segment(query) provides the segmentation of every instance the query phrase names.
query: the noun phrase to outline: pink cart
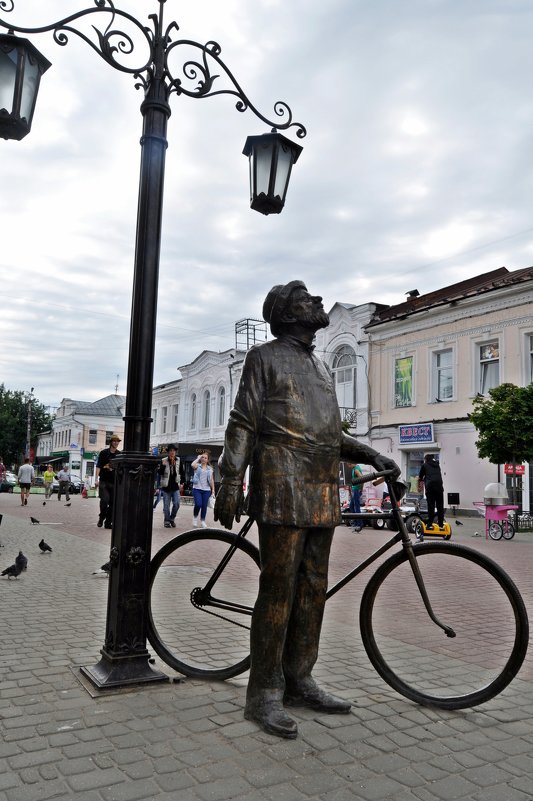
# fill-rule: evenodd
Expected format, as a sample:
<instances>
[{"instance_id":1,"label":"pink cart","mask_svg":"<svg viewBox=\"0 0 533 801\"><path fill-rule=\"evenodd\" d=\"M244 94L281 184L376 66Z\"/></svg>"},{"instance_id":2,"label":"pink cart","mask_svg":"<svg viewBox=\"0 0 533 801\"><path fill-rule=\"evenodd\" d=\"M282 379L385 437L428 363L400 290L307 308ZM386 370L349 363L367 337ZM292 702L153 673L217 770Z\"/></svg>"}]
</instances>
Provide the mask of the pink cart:
<instances>
[{"instance_id":1,"label":"pink cart","mask_svg":"<svg viewBox=\"0 0 533 801\"><path fill-rule=\"evenodd\" d=\"M490 538L494 540L498 540L502 538L510 539L514 536L515 530L513 523L509 519L508 512L516 510L520 507L516 505L489 505L482 502L472 502L479 513L485 520L485 527L486 539Z\"/></svg>"}]
</instances>

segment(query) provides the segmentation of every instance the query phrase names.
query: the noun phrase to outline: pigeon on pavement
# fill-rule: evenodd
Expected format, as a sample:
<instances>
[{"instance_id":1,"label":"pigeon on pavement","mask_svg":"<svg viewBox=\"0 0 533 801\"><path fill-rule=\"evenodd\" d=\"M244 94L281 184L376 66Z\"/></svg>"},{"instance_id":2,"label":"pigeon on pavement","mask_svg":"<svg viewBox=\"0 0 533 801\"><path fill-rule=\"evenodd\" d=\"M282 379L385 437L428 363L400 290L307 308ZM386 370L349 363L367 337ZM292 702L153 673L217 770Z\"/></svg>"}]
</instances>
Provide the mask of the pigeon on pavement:
<instances>
[{"instance_id":1,"label":"pigeon on pavement","mask_svg":"<svg viewBox=\"0 0 533 801\"><path fill-rule=\"evenodd\" d=\"M462 526L464 524L461 521L457 520L455 520L455 524L458 526Z\"/></svg>"},{"instance_id":2,"label":"pigeon on pavement","mask_svg":"<svg viewBox=\"0 0 533 801\"><path fill-rule=\"evenodd\" d=\"M71 502L64 504L64 506L69 507L71 506Z\"/></svg>"},{"instance_id":3,"label":"pigeon on pavement","mask_svg":"<svg viewBox=\"0 0 533 801\"><path fill-rule=\"evenodd\" d=\"M36 525L40 523L40 521L35 518L31 516L30 517L31 523L34 525Z\"/></svg>"},{"instance_id":4,"label":"pigeon on pavement","mask_svg":"<svg viewBox=\"0 0 533 801\"><path fill-rule=\"evenodd\" d=\"M20 574L21 570L15 563L4 570L1 574L3 576L7 575L8 579L12 577L18 578L19 573Z\"/></svg>"},{"instance_id":5,"label":"pigeon on pavement","mask_svg":"<svg viewBox=\"0 0 533 801\"><path fill-rule=\"evenodd\" d=\"M40 550L44 553L48 552L52 553L52 548L43 540L45 539L41 539L40 543L39 541L39 546Z\"/></svg>"},{"instance_id":6,"label":"pigeon on pavement","mask_svg":"<svg viewBox=\"0 0 533 801\"><path fill-rule=\"evenodd\" d=\"M19 553L16 558L15 563L18 568L20 568L21 572L26 570L27 569L28 561L27 557L24 555L22 551L19 551Z\"/></svg>"},{"instance_id":7,"label":"pigeon on pavement","mask_svg":"<svg viewBox=\"0 0 533 801\"><path fill-rule=\"evenodd\" d=\"M111 570L111 563L109 560L107 563L103 564L99 570L95 571L93 571L93 575L109 575L109 574Z\"/></svg>"}]
</instances>

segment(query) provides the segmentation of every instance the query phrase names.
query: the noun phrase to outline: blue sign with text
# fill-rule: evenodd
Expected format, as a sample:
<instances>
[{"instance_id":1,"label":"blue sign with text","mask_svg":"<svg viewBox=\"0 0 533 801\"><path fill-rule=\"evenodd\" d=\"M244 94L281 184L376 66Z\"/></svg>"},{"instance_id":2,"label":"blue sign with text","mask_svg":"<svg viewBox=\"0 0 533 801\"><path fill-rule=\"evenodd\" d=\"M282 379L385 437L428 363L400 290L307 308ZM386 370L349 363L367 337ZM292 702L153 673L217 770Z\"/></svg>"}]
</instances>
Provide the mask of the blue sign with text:
<instances>
[{"instance_id":1,"label":"blue sign with text","mask_svg":"<svg viewBox=\"0 0 533 801\"><path fill-rule=\"evenodd\" d=\"M405 425L399 426L399 444L408 444L431 443L434 441L433 427L433 423L423 423L425 424Z\"/></svg>"}]
</instances>

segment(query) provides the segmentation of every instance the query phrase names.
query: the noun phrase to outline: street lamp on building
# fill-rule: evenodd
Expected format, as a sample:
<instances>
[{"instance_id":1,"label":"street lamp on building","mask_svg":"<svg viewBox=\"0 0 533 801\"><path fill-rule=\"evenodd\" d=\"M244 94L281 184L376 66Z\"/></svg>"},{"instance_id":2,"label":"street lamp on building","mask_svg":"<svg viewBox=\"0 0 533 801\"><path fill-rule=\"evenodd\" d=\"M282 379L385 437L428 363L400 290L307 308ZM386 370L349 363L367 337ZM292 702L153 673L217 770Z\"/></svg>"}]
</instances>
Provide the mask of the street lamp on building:
<instances>
[{"instance_id":1,"label":"street lamp on building","mask_svg":"<svg viewBox=\"0 0 533 801\"><path fill-rule=\"evenodd\" d=\"M16 33L27 34L51 32L57 44L66 45L72 33L80 37L112 67L132 75L144 93L141 111L143 122L127 385L123 452L112 464L117 464L109 589L105 640L98 664L81 669L94 685L101 688L164 680L168 677L152 668L146 647L148 587L152 529L152 497L157 460L149 452L158 284L167 123L170 114L169 97L173 94L197 98L226 94L235 97L237 111L251 110L264 123L281 131L294 127L298 138L306 136L305 126L293 121L291 109L281 100L273 106L277 120L269 120L256 109L220 57L221 47L215 42L199 43L177 37L178 23L164 24L164 0L155 0L159 12L149 15L151 28L116 6L112 0L94 0L94 5L40 28L22 28L0 18L0 27L7 29L9 41L0 42L0 81L8 88L0 89L0 134L5 138L20 138L20 131L30 127L39 81L24 84L24 64L38 64L37 78L49 65L31 44L27 57L22 57ZM277 149L272 142L267 146L275 169L281 170L284 178L273 177L264 152L254 147L249 155L260 160L262 166L251 166L250 175L269 175L268 186L260 183L259 195L265 194L258 205L251 187L252 207L266 214L282 211L290 170L301 149L297 144L292 151L288 139L284 139ZM80 20L91 18L92 34L74 27ZM0 8L8 12L14 11L14 0L1 0ZM134 66L124 62L138 51L142 50L140 59ZM18 94L27 99L24 104L8 100ZM227 88L217 88L220 77L227 79ZM24 93L32 88L34 93L30 101Z\"/></svg>"}]
</instances>

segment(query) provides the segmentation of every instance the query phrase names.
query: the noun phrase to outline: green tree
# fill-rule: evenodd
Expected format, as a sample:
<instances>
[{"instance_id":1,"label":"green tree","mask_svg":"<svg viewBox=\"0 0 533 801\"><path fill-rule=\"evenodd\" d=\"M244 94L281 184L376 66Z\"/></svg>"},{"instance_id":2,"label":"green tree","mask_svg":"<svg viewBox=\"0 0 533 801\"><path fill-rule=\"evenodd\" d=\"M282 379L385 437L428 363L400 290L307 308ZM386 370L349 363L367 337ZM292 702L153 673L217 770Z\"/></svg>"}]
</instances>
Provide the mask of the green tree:
<instances>
[{"instance_id":1,"label":"green tree","mask_svg":"<svg viewBox=\"0 0 533 801\"><path fill-rule=\"evenodd\" d=\"M3 458L6 466L19 462L25 451L28 413L28 396L22 391L7 390L4 384L0 384L0 454ZM46 410L45 406L32 397L31 402L31 445L35 446L37 439L37 434L50 428L52 423L52 417Z\"/></svg>"},{"instance_id":2,"label":"green tree","mask_svg":"<svg viewBox=\"0 0 533 801\"><path fill-rule=\"evenodd\" d=\"M479 456L495 464L509 463L515 465L533 461L533 383L523 388L510 383L505 383L488 391L489 397L479 396L473 400L473 410L469 416L479 435L476 444Z\"/></svg>"}]
</instances>

